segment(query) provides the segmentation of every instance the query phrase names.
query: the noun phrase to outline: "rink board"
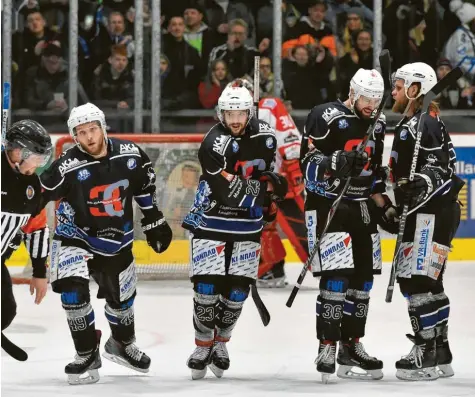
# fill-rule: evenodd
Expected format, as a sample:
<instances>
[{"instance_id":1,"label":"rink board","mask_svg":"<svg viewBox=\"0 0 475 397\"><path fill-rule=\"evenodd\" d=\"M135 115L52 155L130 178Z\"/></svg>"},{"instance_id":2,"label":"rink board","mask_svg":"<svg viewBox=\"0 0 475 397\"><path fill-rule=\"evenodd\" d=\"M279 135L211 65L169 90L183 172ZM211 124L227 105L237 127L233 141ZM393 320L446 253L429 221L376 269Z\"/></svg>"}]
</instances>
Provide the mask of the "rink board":
<instances>
[{"instance_id":1,"label":"rink board","mask_svg":"<svg viewBox=\"0 0 475 397\"><path fill-rule=\"evenodd\" d=\"M158 255L149 247L145 241L135 241L133 248L135 258L138 265L145 265L156 264L160 267L160 263L189 263L189 244L188 240L175 240L171 245L167 251ZM449 261L475 261L475 239L471 238L456 238L453 242L453 248L449 256ZM391 262L393 257L396 239L382 239L382 257L384 262ZM23 244L7 264L9 266L23 266L27 263L28 254ZM286 262L300 262L298 257L289 241L286 238L283 242L287 253Z\"/></svg>"}]
</instances>

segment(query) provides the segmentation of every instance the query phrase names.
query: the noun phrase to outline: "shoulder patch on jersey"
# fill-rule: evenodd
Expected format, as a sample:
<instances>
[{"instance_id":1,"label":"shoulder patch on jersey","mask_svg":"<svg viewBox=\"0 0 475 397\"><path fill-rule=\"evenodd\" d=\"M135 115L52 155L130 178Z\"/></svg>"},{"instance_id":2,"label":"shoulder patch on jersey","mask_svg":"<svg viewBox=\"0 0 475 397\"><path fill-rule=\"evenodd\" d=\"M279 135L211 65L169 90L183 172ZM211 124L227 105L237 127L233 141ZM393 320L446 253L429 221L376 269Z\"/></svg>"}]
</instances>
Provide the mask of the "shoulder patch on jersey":
<instances>
[{"instance_id":1,"label":"shoulder patch on jersey","mask_svg":"<svg viewBox=\"0 0 475 397\"><path fill-rule=\"evenodd\" d=\"M349 124L347 120L344 118L343 118L338 121L338 125L339 129L344 129L348 128Z\"/></svg>"},{"instance_id":2,"label":"shoulder patch on jersey","mask_svg":"<svg viewBox=\"0 0 475 397\"><path fill-rule=\"evenodd\" d=\"M400 133L400 140L406 140L408 135L408 131L406 129L402 129Z\"/></svg>"},{"instance_id":3,"label":"shoulder patch on jersey","mask_svg":"<svg viewBox=\"0 0 475 397\"><path fill-rule=\"evenodd\" d=\"M59 165L59 169L61 176L63 176L68 172L73 169L79 166L88 162L87 160L80 160L76 158L68 158L63 162Z\"/></svg>"},{"instance_id":4,"label":"shoulder patch on jersey","mask_svg":"<svg viewBox=\"0 0 475 397\"><path fill-rule=\"evenodd\" d=\"M277 105L277 103L275 99L271 98L267 98L263 100L262 107L267 107L272 109L276 107Z\"/></svg>"},{"instance_id":5,"label":"shoulder patch on jersey","mask_svg":"<svg viewBox=\"0 0 475 397\"><path fill-rule=\"evenodd\" d=\"M232 147L233 153L237 153L239 150L239 143L238 145L237 141L233 140L232 143Z\"/></svg>"},{"instance_id":6,"label":"shoulder patch on jersey","mask_svg":"<svg viewBox=\"0 0 475 397\"><path fill-rule=\"evenodd\" d=\"M266 144L267 148L272 149L274 147L274 143L272 138L270 137L266 139Z\"/></svg>"},{"instance_id":7,"label":"shoulder patch on jersey","mask_svg":"<svg viewBox=\"0 0 475 397\"><path fill-rule=\"evenodd\" d=\"M327 124L332 120L337 117L346 114L336 108L332 108L328 107L330 108L325 109L322 115L322 117L327 123Z\"/></svg>"},{"instance_id":8,"label":"shoulder patch on jersey","mask_svg":"<svg viewBox=\"0 0 475 397\"><path fill-rule=\"evenodd\" d=\"M376 133L381 133L381 132L383 128L383 126L381 122L377 121L375 126L374 131Z\"/></svg>"},{"instance_id":9,"label":"shoulder patch on jersey","mask_svg":"<svg viewBox=\"0 0 475 397\"><path fill-rule=\"evenodd\" d=\"M26 191L26 195L28 199L29 200L30 200L34 197L35 193L35 192L34 188L30 185L28 185Z\"/></svg>"},{"instance_id":10,"label":"shoulder patch on jersey","mask_svg":"<svg viewBox=\"0 0 475 397\"><path fill-rule=\"evenodd\" d=\"M120 154L139 154L139 149L135 144L129 143L121 143L120 146Z\"/></svg>"},{"instance_id":11,"label":"shoulder patch on jersey","mask_svg":"<svg viewBox=\"0 0 475 397\"><path fill-rule=\"evenodd\" d=\"M226 148L228 144L231 139L231 136L227 135L220 135L215 138L215 139L213 143L213 151L221 155L224 155Z\"/></svg>"},{"instance_id":12,"label":"shoulder patch on jersey","mask_svg":"<svg viewBox=\"0 0 475 397\"><path fill-rule=\"evenodd\" d=\"M129 160L127 162L127 167L131 170L135 168L136 168L137 164L136 159L134 158L129 158Z\"/></svg>"},{"instance_id":13,"label":"shoulder patch on jersey","mask_svg":"<svg viewBox=\"0 0 475 397\"><path fill-rule=\"evenodd\" d=\"M438 159L434 154L430 153L429 153L426 158L427 163L430 164L435 164L438 160Z\"/></svg>"},{"instance_id":14,"label":"shoulder patch on jersey","mask_svg":"<svg viewBox=\"0 0 475 397\"><path fill-rule=\"evenodd\" d=\"M89 171L87 169L83 169L78 172L77 177L78 180L81 181L87 180L90 176L91 175Z\"/></svg>"}]
</instances>

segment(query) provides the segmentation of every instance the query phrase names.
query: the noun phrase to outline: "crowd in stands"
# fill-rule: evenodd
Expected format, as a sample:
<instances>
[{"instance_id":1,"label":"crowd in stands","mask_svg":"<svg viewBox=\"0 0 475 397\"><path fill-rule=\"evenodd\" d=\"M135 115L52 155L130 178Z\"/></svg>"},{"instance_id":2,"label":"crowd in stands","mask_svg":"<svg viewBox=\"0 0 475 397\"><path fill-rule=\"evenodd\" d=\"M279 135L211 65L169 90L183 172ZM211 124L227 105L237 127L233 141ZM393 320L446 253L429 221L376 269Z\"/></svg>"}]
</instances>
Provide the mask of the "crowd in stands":
<instances>
[{"instance_id":1,"label":"crowd in stands","mask_svg":"<svg viewBox=\"0 0 475 397\"><path fill-rule=\"evenodd\" d=\"M162 53L160 57L161 103L164 110L213 109L225 85L234 78L245 77L252 81L255 54L260 56L260 97L273 96L274 78L272 61L273 17L272 0L161 0ZM309 109L317 104L348 95L350 77L360 68L373 68L373 0L282 0L282 98L294 109ZM424 61L432 65L440 78L458 64L463 68L464 78L455 86L444 92L440 102L444 109L473 109L475 62L475 6L471 1L451 0L383 0L383 46L391 51L394 68L408 62ZM14 2L13 18L12 57L13 109L48 110L64 114L68 109L68 0L18 0ZM79 0L78 80L79 84L78 103L90 101L105 109L132 109L134 104L134 28L135 12L133 0ZM151 36L152 24L150 0L144 0L144 106L150 109L150 70L158 66L151 63Z\"/></svg>"}]
</instances>

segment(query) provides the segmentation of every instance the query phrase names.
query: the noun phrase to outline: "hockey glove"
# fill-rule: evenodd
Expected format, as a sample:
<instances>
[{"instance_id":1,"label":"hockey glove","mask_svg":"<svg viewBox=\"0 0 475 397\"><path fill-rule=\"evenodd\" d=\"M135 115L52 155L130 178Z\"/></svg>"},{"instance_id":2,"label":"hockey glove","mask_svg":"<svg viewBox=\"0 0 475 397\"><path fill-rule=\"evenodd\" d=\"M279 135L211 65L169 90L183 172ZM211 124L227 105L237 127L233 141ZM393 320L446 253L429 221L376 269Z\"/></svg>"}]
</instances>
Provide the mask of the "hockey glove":
<instances>
[{"instance_id":1,"label":"hockey glove","mask_svg":"<svg viewBox=\"0 0 475 397\"><path fill-rule=\"evenodd\" d=\"M271 198L274 201L283 201L288 191L288 184L286 178L280 174L269 171L265 171L260 176L259 180L263 182L265 181L269 183L272 187Z\"/></svg>"},{"instance_id":2,"label":"hockey glove","mask_svg":"<svg viewBox=\"0 0 475 397\"><path fill-rule=\"evenodd\" d=\"M377 207L376 205L376 210L378 214L378 220L377 222L380 227L387 232L393 234L397 234L399 230L399 221L397 208L393 205L390 199L387 195L383 194L382 196L385 202L384 207Z\"/></svg>"},{"instance_id":3,"label":"hockey glove","mask_svg":"<svg viewBox=\"0 0 475 397\"><path fill-rule=\"evenodd\" d=\"M366 152L360 153L356 150L350 151L343 151L339 150L332 153L330 160L330 172L332 176L342 178L355 177L360 175L362 171L368 160L368 156Z\"/></svg>"},{"instance_id":4,"label":"hockey glove","mask_svg":"<svg viewBox=\"0 0 475 397\"><path fill-rule=\"evenodd\" d=\"M299 160L283 160L282 165L282 175L286 177L289 187L289 193L286 198L292 198L301 194L304 189L302 170L301 172Z\"/></svg>"},{"instance_id":5,"label":"hockey glove","mask_svg":"<svg viewBox=\"0 0 475 397\"><path fill-rule=\"evenodd\" d=\"M172 238L172 231L170 227L163 216L161 218L150 220L152 219L143 218L141 221L142 225L142 229L146 237L148 245L157 253L161 253L165 251L169 246L171 242Z\"/></svg>"},{"instance_id":6,"label":"hockey glove","mask_svg":"<svg viewBox=\"0 0 475 397\"><path fill-rule=\"evenodd\" d=\"M432 182L430 178L427 175L415 173L413 181L409 181L409 178L402 178L398 179L397 184L398 188L403 192L408 203L411 208L416 206L427 198L428 195L432 193L433 189Z\"/></svg>"}]
</instances>

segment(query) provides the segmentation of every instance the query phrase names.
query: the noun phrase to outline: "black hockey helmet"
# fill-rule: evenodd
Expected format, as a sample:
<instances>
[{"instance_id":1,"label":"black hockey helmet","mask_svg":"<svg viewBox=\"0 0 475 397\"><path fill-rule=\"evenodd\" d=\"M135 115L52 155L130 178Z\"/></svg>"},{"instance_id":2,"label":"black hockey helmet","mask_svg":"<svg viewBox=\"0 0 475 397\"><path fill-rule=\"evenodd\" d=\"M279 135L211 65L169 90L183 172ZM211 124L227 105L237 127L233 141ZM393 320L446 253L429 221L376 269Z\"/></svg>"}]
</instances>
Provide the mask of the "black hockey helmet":
<instances>
[{"instance_id":1,"label":"black hockey helmet","mask_svg":"<svg viewBox=\"0 0 475 397\"><path fill-rule=\"evenodd\" d=\"M5 144L6 150L20 149L22 161L26 160L32 156L36 157L38 162L38 166L45 166L51 156L53 150L51 138L44 127L36 121L27 119L15 123L6 131Z\"/></svg>"}]
</instances>

